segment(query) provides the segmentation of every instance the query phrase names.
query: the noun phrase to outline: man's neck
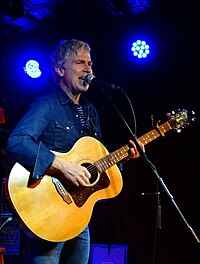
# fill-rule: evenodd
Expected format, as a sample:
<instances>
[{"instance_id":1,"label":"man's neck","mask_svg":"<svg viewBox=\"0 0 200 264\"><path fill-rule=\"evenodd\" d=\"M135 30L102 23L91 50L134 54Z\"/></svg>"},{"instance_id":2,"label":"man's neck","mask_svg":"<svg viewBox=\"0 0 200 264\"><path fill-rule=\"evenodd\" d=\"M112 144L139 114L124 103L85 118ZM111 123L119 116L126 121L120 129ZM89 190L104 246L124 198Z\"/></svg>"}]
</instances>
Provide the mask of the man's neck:
<instances>
[{"instance_id":1,"label":"man's neck","mask_svg":"<svg viewBox=\"0 0 200 264\"><path fill-rule=\"evenodd\" d=\"M80 95L82 94L78 93L80 94L73 94L72 91L65 86L61 84L60 85L60 86L63 90L69 97L74 103L75 104L79 104L80 99Z\"/></svg>"}]
</instances>

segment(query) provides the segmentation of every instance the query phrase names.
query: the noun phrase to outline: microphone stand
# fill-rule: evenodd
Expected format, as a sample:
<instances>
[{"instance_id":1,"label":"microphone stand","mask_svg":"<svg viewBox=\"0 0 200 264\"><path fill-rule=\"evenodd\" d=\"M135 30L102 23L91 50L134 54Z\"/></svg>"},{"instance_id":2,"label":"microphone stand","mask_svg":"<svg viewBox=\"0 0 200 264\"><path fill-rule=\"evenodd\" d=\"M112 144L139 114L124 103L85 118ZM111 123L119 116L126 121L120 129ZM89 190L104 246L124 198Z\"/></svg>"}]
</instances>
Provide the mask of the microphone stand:
<instances>
[{"instance_id":1,"label":"microphone stand","mask_svg":"<svg viewBox=\"0 0 200 264\"><path fill-rule=\"evenodd\" d=\"M158 246L158 241L157 241L159 238L159 231L162 227L162 223L161 218L162 217L161 212L161 202L160 193L158 187L158 183L156 186L156 192L146 193L141 193L141 196L151 197L155 197L155 195L157 199L156 203L157 207L156 214L156 220L155 233L153 247L153 260L152 262L153 264L156 263L157 254Z\"/></svg>"},{"instance_id":2,"label":"microphone stand","mask_svg":"<svg viewBox=\"0 0 200 264\"><path fill-rule=\"evenodd\" d=\"M192 228L188 223L186 219L179 208L174 199L174 198L167 187L163 180L159 175L158 172L155 167L150 161L147 156L142 149L139 144L135 135L132 133L134 143L136 144L138 151L139 152L141 157L148 163L154 174L157 180L160 184L171 201L177 211L188 229L190 230L193 236L198 243L200 243L200 241L196 234L195 233Z\"/></svg>"},{"instance_id":3,"label":"microphone stand","mask_svg":"<svg viewBox=\"0 0 200 264\"><path fill-rule=\"evenodd\" d=\"M175 201L173 196L172 195L161 177L160 177L156 168L153 164L149 159L146 154L143 150L139 144L136 136L132 131L124 118L121 113L111 99L111 96L110 96L106 98L108 98L115 109L125 123L131 134L133 138L132 139L136 146L139 153L141 157L145 160L152 170L155 176L157 181L158 181L169 198L186 226L192 234L196 242L200 243L200 241L199 239L192 228L189 224L179 208ZM127 98L129 97L125 93L122 88L120 91L124 93Z\"/></svg>"}]
</instances>

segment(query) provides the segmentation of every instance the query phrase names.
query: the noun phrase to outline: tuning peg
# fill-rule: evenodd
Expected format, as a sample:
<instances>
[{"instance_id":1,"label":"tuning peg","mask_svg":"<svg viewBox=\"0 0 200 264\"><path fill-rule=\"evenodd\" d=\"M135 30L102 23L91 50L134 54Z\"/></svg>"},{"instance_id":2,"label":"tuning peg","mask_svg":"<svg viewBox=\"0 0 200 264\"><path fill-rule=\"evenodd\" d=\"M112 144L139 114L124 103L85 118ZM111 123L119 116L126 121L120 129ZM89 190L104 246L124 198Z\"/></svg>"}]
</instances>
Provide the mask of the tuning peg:
<instances>
[{"instance_id":1,"label":"tuning peg","mask_svg":"<svg viewBox=\"0 0 200 264\"><path fill-rule=\"evenodd\" d=\"M196 117L191 117L190 119L191 121L195 121L196 119ZM192 113L190 114L195 115L195 112L193 111L190 112Z\"/></svg>"}]
</instances>

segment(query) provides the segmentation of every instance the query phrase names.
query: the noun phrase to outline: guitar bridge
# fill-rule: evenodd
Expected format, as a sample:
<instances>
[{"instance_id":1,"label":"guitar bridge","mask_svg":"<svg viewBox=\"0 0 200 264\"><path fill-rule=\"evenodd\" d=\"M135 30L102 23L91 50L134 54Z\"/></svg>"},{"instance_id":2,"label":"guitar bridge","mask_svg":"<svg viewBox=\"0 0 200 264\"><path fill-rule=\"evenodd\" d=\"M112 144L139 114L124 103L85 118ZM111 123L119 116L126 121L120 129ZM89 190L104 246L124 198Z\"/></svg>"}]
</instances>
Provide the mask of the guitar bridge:
<instances>
[{"instance_id":1,"label":"guitar bridge","mask_svg":"<svg viewBox=\"0 0 200 264\"><path fill-rule=\"evenodd\" d=\"M68 204L72 203L72 200L70 196L69 195L69 194L61 183L57 178L52 177L52 180L58 192L65 202Z\"/></svg>"}]
</instances>

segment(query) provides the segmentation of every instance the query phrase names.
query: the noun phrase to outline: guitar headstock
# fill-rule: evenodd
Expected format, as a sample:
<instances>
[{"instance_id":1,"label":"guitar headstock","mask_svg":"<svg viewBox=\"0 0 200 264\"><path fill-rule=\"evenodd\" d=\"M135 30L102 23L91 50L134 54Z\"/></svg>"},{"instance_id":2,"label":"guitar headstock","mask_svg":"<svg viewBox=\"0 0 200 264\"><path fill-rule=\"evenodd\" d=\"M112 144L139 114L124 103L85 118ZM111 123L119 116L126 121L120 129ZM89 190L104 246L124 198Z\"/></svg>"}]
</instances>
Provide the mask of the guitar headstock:
<instances>
[{"instance_id":1,"label":"guitar headstock","mask_svg":"<svg viewBox=\"0 0 200 264\"><path fill-rule=\"evenodd\" d=\"M194 111L191 111L191 113L188 113L188 111L184 109L179 109L175 111L170 112L172 113L167 113L167 116L166 114L169 123L171 124L169 125L179 133L181 132L182 128L184 128L188 126L190 122L191 121L195 121L196 118L194 116Z\"/></svg>"}]
</instances>

